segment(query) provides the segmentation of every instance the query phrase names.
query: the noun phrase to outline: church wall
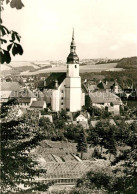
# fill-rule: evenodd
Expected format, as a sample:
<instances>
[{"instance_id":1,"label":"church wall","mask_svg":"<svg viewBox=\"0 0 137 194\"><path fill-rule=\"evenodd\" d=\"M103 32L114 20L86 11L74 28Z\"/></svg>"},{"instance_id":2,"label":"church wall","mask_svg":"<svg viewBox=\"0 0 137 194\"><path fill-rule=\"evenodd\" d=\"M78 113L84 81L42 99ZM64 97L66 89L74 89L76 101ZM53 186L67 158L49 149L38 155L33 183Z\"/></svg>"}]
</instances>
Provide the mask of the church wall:
<instances>
[{"instance_id":1,"label":"church wall","mask_svg":"<svg viewBox=\"0 0 137 194\"><path fill-rule=\"evenodd\" d=\"M71 88L70 93L70 110L71 112L75 112L81 110L81 88Z\"/></svg>"},{"instance_id":2,"label":"church wall","mask_svg":"<svg viewBox=\"0 0 137 194\"><path fill-rule=\"evenodd\" d=\"M67 67L67 76L70 77L79 77L79 64L68 64ZM68 67L69 67L69 68L68 69Z\"/></svg>"},{"instance_id":3,"label":"church wall","mask_svg":"<svg viewBox=\"0 0 137 194\"><path fill-rule=\"evenodd\" d=\"M73 87L78 88L76 87L80 88L81 88L81 77L67 77L66 80L66 87L72 87L75 88Z\"/></svg>"},{"instance_id":4,"label":"church wall","mask_svg":"<svg viewBox=\"0 0 137 194\"><path fill-rule=\"evenodd\" d=\"M77 87L81 88L81 77L74 77L68 78L67 76L66 81L66 87Z\"/></svg>"},{"instance_id":5,"label":"church wall","mask_svg":"<svg viewBox=\"0 0 137 194\"><path fill-rule=\"evenodd\" d=\"M59 90L58 89L56 90L52 90L52 97L51 102L52 110L57 112L58 110L59 112Z\"/></svg>"},{"instance_id":6,"label":"church wall","mask_svg":"<svg viewBox=\"0 0 137 194\"><path fill-rule=\"evenodd\" d=\"M65 91L65 103L66 109L70 110L70 92L69 88L66 88Z\"/></svg>"},{"instance_id":7,"label":"church wall","mask_svg":"<svg viewBox=\"0 0 137 194\"><path fill-rule=\"evenodd\" d=\"M66 80L66 90L65 88L66 94L65 96L66 100L66 109L67 109L71 112L75 112L79 110L81 110L81 93L82 95L81 90L81 77L67 77Z\"/></svg>"},{"instance_id":8,"label":"church wall","mask_svg":"<svg viewBox=\"0 0 137 194\"><path fill-rule=\"evenodd\" d=\"M66 108L71 112L76 112L80 110L81 110L81 88L66 88Z\"/></svg>"},{"instance_id":9,"label":"church wall","mask_svg":"<svg viewBox=\"0 0 137 194\"><path fill-rule=\"evenodd\" d=\"M59 109L62 110L62 109L66 109L65 106L66 108L65 103L65 79L60 85L58 89L59 89Z\"/></svg>"}]
</instances>

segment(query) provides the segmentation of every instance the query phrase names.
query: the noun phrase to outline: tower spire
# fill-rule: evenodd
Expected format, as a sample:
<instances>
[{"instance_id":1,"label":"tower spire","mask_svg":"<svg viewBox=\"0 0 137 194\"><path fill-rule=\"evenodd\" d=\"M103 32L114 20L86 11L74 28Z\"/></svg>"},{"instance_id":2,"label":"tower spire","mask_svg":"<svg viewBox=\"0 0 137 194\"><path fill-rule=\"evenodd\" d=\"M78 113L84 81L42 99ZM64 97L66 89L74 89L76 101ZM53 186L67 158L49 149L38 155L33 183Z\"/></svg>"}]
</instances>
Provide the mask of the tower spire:
<instances>
[{"instance_id":1,"label":"tower spire","mask_svg":"<svg viewBox=\"0 0 137 194\"><path fill-rule=\"evenodd\" d=\"M78 63L79 61L79 59L75 51L76 51L76 45L74 39L74 29L73 27L72 35L72 39L70 47L70 53L68 57L67 58L67 63Z\"/></svg>"},{"instance_id":2,"label":"tower spire","mask_svg":"<svg viewBox=\"0 0 137 194\"><path fill-rule=\"evenodd\" d=\"M72 36L72 40L74 40L74 27L73 29Z\"/></svg>"}]
</instances>

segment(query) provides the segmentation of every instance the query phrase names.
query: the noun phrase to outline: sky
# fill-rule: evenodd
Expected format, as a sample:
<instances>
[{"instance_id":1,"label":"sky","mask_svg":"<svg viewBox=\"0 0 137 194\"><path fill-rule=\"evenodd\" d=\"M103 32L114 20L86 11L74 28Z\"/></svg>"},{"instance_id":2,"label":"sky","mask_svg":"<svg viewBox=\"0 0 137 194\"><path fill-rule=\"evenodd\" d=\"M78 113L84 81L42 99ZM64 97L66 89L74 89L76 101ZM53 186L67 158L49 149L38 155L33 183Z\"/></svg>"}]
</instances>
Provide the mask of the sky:
<instances>
[{"instance_id":1,"label":"sky","mask_svg":"<svg viewBox=\"0 0 137 194\"><path fill-rule=\"evenodd\" d=\"M75 31L75 40L77 48L76 50L80 59L105 58L118 58L136 56L137 54L137 0L22 0L25 6L20 10L13 9L8 5L4 5L4 10L2 14L3 22L9 29L17 31L21 36L21 43L23 47L24 53L22 56L16 56L14 60L38 61L45 60L63 60L65 61L69 53L73 26Z\"/></svg>"}]
</instances>

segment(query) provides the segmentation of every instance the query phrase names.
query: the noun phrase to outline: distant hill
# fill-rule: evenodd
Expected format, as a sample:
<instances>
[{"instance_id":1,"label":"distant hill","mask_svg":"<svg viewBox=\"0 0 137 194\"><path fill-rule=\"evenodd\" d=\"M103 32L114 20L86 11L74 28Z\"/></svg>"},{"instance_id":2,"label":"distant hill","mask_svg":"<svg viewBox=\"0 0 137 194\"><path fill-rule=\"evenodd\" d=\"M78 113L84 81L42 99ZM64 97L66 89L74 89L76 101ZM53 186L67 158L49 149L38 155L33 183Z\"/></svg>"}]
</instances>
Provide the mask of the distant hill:
<instances>
[{"instance_id":1,"label":"distant hill","mask_svg":"<svg viewBox=\"0 0 137 194\"><path fill-rule=\"evenodd\" d=\"M137 57L133 57L129 58L124 58L119 61L116 67L118 68L131 69L137 69Z\"/></svg>"}]
</instances>

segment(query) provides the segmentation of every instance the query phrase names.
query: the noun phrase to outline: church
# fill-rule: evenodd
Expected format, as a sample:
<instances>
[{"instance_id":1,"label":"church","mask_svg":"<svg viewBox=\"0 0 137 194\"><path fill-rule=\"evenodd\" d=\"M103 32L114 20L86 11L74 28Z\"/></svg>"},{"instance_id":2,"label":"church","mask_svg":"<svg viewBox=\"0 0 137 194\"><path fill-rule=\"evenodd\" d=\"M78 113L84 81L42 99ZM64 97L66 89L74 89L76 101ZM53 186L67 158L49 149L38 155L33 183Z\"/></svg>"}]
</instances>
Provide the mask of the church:
<instances>
[{"instance_id":1,"label":"church","mask_svg":"<svg viewBox=\"0 0 137 194\"><path fill-rule=\"evenodd\" d=\"M47 104L51 104L52 111L56 111L57 112L63 110L65 110L71 112L76 112L81 110L82 106L86 105L85 104L85 95L82 91L81 84L81 78L79 74L79 59L76 53L76 45L74 39L74 31L73 29L72 38L72 39L70 47L70 53L67 58L67 62L66 67L67 71L62 73L53 73L44 81L44 85L43 92L46 99Z\"/></svg>"}]
</instances>

